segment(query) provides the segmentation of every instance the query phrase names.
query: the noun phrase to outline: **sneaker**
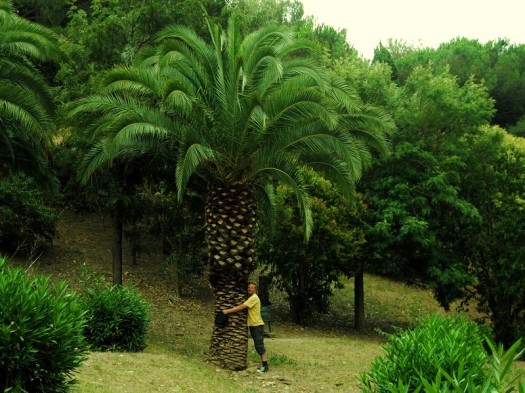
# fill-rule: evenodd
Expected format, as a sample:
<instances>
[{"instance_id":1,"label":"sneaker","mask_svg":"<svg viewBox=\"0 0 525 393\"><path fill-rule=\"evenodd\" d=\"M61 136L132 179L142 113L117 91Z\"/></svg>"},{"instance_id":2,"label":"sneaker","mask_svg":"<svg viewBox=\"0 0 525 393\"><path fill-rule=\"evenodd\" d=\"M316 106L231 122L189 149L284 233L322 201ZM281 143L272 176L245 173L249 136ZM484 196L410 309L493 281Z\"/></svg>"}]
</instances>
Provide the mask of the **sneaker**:
<instances>
[{"instance_id":1,"label":"sneaker","mask_svg":"<svg viewBox=\"0 0 525 393\"><path fill-rule=\"evenodd\" d=\"M262 366L256 370L258 371L256 372L262 373L267 372L269 371L269 367L267 366Z\"/></svg>"}]
</instances>

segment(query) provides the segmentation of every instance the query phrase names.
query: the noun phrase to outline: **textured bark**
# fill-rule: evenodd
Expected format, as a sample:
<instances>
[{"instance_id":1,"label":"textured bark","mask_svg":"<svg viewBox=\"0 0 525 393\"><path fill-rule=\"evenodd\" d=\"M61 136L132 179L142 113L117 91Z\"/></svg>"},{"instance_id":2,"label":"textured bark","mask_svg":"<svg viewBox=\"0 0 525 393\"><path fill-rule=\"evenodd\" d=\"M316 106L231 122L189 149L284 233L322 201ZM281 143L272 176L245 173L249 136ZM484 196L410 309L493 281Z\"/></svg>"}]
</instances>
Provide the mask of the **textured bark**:
<instances>
[{"instance_id":1,"label":"textured bark","mask_svg":"<svg viewBox=\"0 0 525 393\"><path fill-rule=\"evenodd\" d=\"M252 187L244 185L234 185L227 187L209 185L205 221L208 250L208 259L210 270L210 282L213 288L215 312L241 304L247 299L246 289L250 274L254 270L255 264L254 258L255 238L257 230L256 215L256 205ZM214 326L210 346L210 360L221 367L232 370L241 370L247 368L248 335L245 311L229 315L228 325L222 328Z\"/></svg>"}]
</instances>

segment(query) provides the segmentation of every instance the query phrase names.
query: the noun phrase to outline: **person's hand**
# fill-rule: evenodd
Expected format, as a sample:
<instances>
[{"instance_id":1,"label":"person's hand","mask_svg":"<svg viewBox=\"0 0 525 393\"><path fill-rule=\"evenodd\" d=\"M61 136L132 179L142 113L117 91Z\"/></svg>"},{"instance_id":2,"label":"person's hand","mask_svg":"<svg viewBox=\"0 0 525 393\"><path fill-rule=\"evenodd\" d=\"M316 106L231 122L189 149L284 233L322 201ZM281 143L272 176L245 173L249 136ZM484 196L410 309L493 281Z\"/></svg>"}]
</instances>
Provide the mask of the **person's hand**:
<instances>
[{"instance_id":1,"label":"person's hand","mask_svg":"<svg viewBox=\"0 0 525 393\"><path fill-rule=\"evenodd\" d=\"M227 315L227 310L222 310L222 313L225 315Z\"/></svg>"}]
</instances>

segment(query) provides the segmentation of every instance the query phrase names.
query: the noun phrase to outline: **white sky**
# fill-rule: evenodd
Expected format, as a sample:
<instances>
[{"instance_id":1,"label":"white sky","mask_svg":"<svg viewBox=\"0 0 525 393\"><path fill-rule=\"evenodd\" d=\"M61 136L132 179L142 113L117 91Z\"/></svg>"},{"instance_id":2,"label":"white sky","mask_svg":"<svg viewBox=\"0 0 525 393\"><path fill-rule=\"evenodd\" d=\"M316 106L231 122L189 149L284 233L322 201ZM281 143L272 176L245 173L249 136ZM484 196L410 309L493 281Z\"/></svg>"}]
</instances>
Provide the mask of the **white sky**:
<instances>
[{"instance_id":1,"label":"white sky","mask_svg":"<svg viewBox=\"0 0 525 393\"><path fill-rule=\"evenodd\" d=\"M456 37L465 37L471 39L477 39L482 43L500 38L508 38L512 44L525 44L525 0L324 0L302 0L305 16L312 15L317 23L323 23L338 29L343 28L347 29L347 40L360 54L369 59L373 58L373 51L380 41L386 44L389 38L398 39L418 47L435 47Z\"/></svg>"}]
</instances>

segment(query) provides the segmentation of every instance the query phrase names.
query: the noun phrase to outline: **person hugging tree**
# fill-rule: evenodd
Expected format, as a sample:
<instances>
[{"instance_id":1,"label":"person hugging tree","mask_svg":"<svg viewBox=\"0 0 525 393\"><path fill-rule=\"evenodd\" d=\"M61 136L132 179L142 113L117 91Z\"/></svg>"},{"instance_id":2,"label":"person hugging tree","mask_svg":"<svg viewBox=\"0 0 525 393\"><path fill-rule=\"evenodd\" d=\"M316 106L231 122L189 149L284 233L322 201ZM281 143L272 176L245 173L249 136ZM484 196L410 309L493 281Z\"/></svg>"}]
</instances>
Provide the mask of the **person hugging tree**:
<instances>
[{"instance_id":1,"label":"person hugging tree","mask_svg":"<svg viewBox=\"0 0 525 393\"><path fill-rule=\"evenodd\" d=\"M262 373L269 371L267 356L264 344L264 322L261 316L261 302L256 292L257 292L256 284L253 282L248 282L247 291L249 298L242 304L229 309L222 310L222 313L226 315L247 309L247 324L257 352L261 356L262 366L257 371Z\"/></svg>"}]
</instances>

